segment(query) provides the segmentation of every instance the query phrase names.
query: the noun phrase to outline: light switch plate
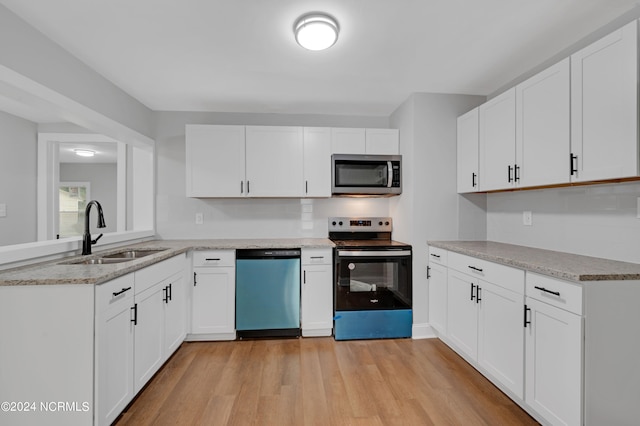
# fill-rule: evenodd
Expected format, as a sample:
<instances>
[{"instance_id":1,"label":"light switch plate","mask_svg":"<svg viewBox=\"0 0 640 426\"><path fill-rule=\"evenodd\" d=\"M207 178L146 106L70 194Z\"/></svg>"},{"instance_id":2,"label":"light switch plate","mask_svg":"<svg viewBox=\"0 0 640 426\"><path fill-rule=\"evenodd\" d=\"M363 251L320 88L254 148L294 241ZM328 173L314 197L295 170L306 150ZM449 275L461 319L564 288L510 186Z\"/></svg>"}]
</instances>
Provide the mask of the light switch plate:
<instances>
[{"instance_id":1,"label":"light switch plate","mask_svg":"<svg viewBox=\"0 0 640 426\"><path fill-rule=\"evenodd\" d=\"M528 226L532 226L532 212L530 211L524 211L523 214L523 225Z\"/></svg>"},{"instance_id":2,"label":"light switch plate","mask_svg":"<svg viewBox=\"0 0 640 426\"><path fill-rule=\"evenodd\" d=\"M0 206L0 217L6 217L7 215L6 205L5 203L1 203Z\"/></svg>"},{"instance_id":3,"label":"light switch plate","mask_svg":"<svg viewBox=\"0 0 640 426\"><path fill-rule=\"evenodd\" d=\"M198 225L202 225L203 223L203 213L196 213L195 216L195 223Z\"/></svg>"}]
</instances>

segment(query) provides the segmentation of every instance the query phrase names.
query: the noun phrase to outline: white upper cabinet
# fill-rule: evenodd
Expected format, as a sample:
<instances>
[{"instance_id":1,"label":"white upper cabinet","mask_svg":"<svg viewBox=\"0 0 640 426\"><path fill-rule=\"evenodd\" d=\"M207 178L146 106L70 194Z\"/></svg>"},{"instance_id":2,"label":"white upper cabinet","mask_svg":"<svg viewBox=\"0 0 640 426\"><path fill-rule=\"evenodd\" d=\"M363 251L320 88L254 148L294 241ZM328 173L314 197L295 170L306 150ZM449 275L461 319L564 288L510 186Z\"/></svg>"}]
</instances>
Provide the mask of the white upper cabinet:
<instances>
[{"instance_id":1,"label":"white upper cabinet","mask_svg":"<svg viewBox=\"0 0 640 426\"><path fill-rule=\"evenodd\" d=\"M247 194L252 197L300 197L304 195L303 178L303 133L301 127L268 126L246 126L246 164Z\"/></svg>"},{"instance_id":2,"label":"white upper cabinet","mask_svg":"<svg viewBox=\"0 0 640 426\"><path fill-rule=\"evenodd\" d=\"M331 152L334 154L364 154L366 150L366 143L365 128L331 128L331 143L332 147Z\"/></svg>"},{"instance_id":3,"label":"white upper cabinet","mask_svg":"<svg viewBox=\"0 0 640 426\"><path fill-rule=\"evenodd\" d=\"M303 136L304 140L304 197L331 197L331 128L309 128L305 127Z\"/></svg>"},{"instance_id":4,"label":"white upper cabinet","mask_svg":"<svg viewBox=\"0 0 640 426\"><path fill-rule=\"evenodd\" d=\"M479 185L479 176L478 172L479 160L479 109L476 108L457 118L457 193L465 193L478 191Z\"/></svg>"},{"instance_id":5,"label":"white upper cabinet","mask_svg":"<svg viewBox=\"0 0 640 426\"><path fill-rule=\"evenodd\" d=\"M483 104L479 108L479 140L480 162L479 167L480 181L480 190L487 191L512 188L518 179L518 170L515 163L515 88L513 88Z\"/></svg>"},{"instance_id":6,"label":"white upper cabinet","mask_svg":"<svg viewBox=\"0 0 640 426\"><path fill-rule=\"evenodd\" d=\"M570 147L570 62L568 58L516 86L516 164L520 187L567 183L570 175L569 163Z\"/></svg>"},{"instance_id":7,"label":"white upper cabinet","mask_svg":"<svg viewBox=\"0 0 640 426\"><path fill-rule=\"evenodd\" d=\"M245 181L245 126L209 125L186 125L186 196L191 197L243 197Z\"/></svg>"},{"instance_id":8,"label":"white upper cabinet","mask_svg":"<svg viewBox=\"0 0 640 426\"><path fill-rule=\"evenodd\" d=\"M366 129L365 134L366 143L365 152L366 154L381 155L399 155L399 133L398 129Z\"/></svg>"},{"instance_id":9,"label":"white upper cabinet","mask_svg":"<svg viewBox=\"0 0 640 426\"><path fill-rule=\"evenodd\" d=\"M638 172L638 143L637 136L638 114L638 87L637 22L633 21L622 28L603 38L571 56L572 119L571 134L572 172L571 181L577 182L636 176Z\"/></svg>"},{"instance_id":10,"label":"white upper cabinet","mask_svg":"<svg viewBox=\"0 0 640 426\"><path fill-rule=\"evenodd\" d=\"M331 154L359 154L382 155L399 155L399 133L398 129L375 129L353 128L331 128Z\"/></svg>"}]
</instances>

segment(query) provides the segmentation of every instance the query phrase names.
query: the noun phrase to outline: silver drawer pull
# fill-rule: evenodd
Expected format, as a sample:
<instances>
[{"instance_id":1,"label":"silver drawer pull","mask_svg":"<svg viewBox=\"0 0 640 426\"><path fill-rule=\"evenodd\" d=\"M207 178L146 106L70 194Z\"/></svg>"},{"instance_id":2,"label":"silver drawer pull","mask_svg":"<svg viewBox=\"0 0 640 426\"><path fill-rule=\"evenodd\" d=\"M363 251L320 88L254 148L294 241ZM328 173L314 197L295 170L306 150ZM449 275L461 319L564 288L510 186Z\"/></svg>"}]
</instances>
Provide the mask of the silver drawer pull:
<instances>
[{"instance_id":1,"label":"silver drawer pull","mask_svg":"<svg viewBox=\"0 0 640 426\"><path fill-rule=\"evenodd\" d=\"M549 290L543 287L535 286L534 287L534 288L544 292L552 294L559 297L560 296L560 292Z\"/></svg>"},{"instance_id":2,"label":"silver drawer pull","mask_svg":"<svg viewBox=\"0 0 640 426\"><path fill-rule=\"evenodd\" d=\"M483 272L483 269L482 268L478 268L473 266L468 265L470 266L467 267L475 271L479 272Z\"/></svg>"},{"instance_id":3,"label":"silver drawer pull","mask_svg":"<svg viewBox=\"0 0 640 426\"><path fill-rule=\"evenodd\" d=\"M312 256L309 258L314 259L324 259L324 256Z\"/></svg>"},{"instance_id":4,"label":"silver drawer pull","mask_svg":"<svg viewBox=\"0 0 640 426\"><path fill-rule=\"evenodd\" d=\"M430 255L433 257L438 258L442 257L441 256L436 254L431 253Z\"/></svg>"},{"instance_id":5,"label":"silver drawer pull","mask_svg":"<svg viewBox=\"0 0 640 426\"><path fill-rule=\"evenodd\" d=\"M207 258L204 260L209 261L219 261L222 259L218 258Z\"/></svg>"}]
</instances>

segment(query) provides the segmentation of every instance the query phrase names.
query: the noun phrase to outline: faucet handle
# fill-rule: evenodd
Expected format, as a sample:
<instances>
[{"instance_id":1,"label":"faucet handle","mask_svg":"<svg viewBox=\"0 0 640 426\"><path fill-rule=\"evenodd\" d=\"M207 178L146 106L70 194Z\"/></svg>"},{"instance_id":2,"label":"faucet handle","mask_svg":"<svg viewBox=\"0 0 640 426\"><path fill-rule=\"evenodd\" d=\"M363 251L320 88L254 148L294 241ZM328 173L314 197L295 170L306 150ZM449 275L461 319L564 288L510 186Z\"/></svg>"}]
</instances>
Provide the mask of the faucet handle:
<instances>
[{"instance_id":1,"label":"faucet handle","mask_svg":"<svg viewBox=\"0 0 640 426\"><path fill-rule=\"evenodd\" d=\"M99 239L103 236L102 232L101 234L97 236L94 240L91 241L91 244L96 244Z\"/></svg>"}]
</instances>

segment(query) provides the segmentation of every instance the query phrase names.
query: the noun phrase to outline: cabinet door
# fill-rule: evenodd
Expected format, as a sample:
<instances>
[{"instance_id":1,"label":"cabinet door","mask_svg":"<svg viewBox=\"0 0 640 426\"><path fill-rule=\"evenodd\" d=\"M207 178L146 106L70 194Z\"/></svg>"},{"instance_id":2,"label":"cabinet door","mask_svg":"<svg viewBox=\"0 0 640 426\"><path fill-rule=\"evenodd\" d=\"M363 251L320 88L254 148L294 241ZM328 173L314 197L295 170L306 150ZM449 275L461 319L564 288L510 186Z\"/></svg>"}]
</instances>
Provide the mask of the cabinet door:
<instances>
[{"instance_id":1,"label":"cabinet door","mask_svg":"<svg viewBox=\"0 0 640 426\"><path fill-rule=\"evenodd\" d=\"M436 331L442 335L447 335L447 268L441 265L430 263L429 268L429 298L428 302L429 316L429 323Z\"/></svg>"},{"instance_id":2,"label":"cabinet door","mask_svg":"<svg viewBox=\"0 0 640 426\"><path fill-rule=\"evenodd\" d=\"M529 309L528 316L530 322L525 330L526 348L526 384L525 401L551 424L582 425L581 409L582 369L582 317L527 297L526 304Z\"/></svg>"},{"instance_id":3,"label":"cabinet door","mask_svg":"<svg viewBox=\"0 0 640 426\"><path fill-rule=\"evenodd\" d=\"M185 337L186 333L186 295L183 275L179 274L173 277L163 284L164 287L163 294L165 313L164 317L165 331L165 345L164 358L168 359L174 351L178 349Z\"/></svg>"},{"instance_id":4,"label":"cabinet door","mask_svg":"<svg viewBox=\"0 0 640 426\"><path fill-rule=\"evenodd\" d=\"M520 187L567 183L570 179L569 157L570 153L570 77L569 60L568 58L516 86L516 163L519 169Z\"/></svg>"},{"instance_id":5,"label":"cabinet door","mask_svg":"<svg viewBox=\"0 0 640 426\"><path fill-rule=\"evenodd\" d=\"M472 277L450 269L448 270L447 315L447 336L454 346L465 355L473 360L477 360L478 317L477 313L478 309L478 304L476 300L478 281Z\"/></svg>"},{"instance_id":6,"label":"cabinet door","mask_svg":"<svg viewBox=\"0 0 640 426\"><path fill-rule=\"evenodd\" d=\"M247 195L253 197L302 197L304 193L303 164L303 136L301 127L261 126L246 126L246 163Z\"/></svg>"},{"instance_id":7,"label":"cabinet door","mask_svg":"<svg viewBox=\"0 0 640 426\"><path fill-rule=\"evenodd\" d=\"M332 142L332 154L366 154L366 143L365 128L331 128Z\"/></svg>"},{"instance_id":8,"label":"cabinet door","mask_svg":"<svg viewBox=\"0 0 640 426\"><path fill-rule=\"evenodd\" d=\"M108 425L112 423L134 397L134 327L132 318L133 296L117 303L102 312L98 312L96 319L96 381L96 394L97 404L96 411L97 425Z\"/></svg>"},{"instance_id":9,"label":"cabinet door","mask_svg":"<svg viewBox=\"0 0 640 426\"><path fill-rule=\"evenodd\" d=\"M480 281L480 287L479 296L481 300L479 306L478 364L487 370L493 380L499 382L520 398L523 398L524 390L524 328L523 324L524 302L524 295L517 293L487 282Z\"/></svg>"},{"instance_id":10,"label":"cabinet door","mask_svg":"<svg viewBox=\"0 0 640 426\"><path fill-rule=\"evenodd\" d=\"M304 196L309 197L331 197L331 128L304 128L304 182L305 186Z\"/></svg>"},{"instance_id":11,"label":"cabinet door","mask_svg":"<svg viewBox=\"0 0 640 426\"><path fill-rule=\"evenodd\" d=\"M134 356L134 389L137 394L164 362L163 354L164 342L164 320L163 283L159 283L135 296L136 311Z\"/></svg>"},{"instance_id":12,"label":"cabinet door","mask_svg":"<svg viewBox=\"0 0 640 426\"><path fill-rule=\"evenodd\" d=\"M332 265L303 265L303 277L301 295L301 318L302 332L303 336L330 336L333 328L333 296Z\"/></svg>"},{"instance_id":13,"label":"cabinet door","mask_svg":"<svg viewBox=\"0 0 640 426\"><path fill-rule=\"evenodd\" d=\"M194 283L192 298L192 312L191 333L196 334L235 333L235 267L213 267L211 268L195 268Z\"/></svg>"},{"instance_id":14,"label":"cabinet door","mask_svg":"<svg viewBox=\"0 0 640 426\"><path fill-rule=\"evenodd\" d=\"M479 109L476 108L457 118L457 193L463 193L474 192L478 190L479 143Z\"/></svg>"},{"instance_id":15,"label":"cabinet door","mask_svg":"<svg viewBox=\"0 0 640 426\"><path fill-rule=\"evenodd\" d=\"M245 173L245 126L194 125L186 125L186 195L190 197L242 197L246 191L244 187Z\"/></svg>"},{"instance_id":16,"label":"cabinet door","mask_svg":"<svg viewBox=\"0 0 640 426\"><path fill-rule=\"evenodd\" d=\"M637 126L638 114L637 104L638 100L637 21L629 24L571 56L572 118L571 150L576 159L577 172L572 175L572 181L586 181L635 176L638 172Z\"/></svg>"},{"instance_id":17,"label":"cabinet door","mask_svg":"<svg viewBox=\"0 0 640 426\"><path fill-rule=\"evenodd\" d=\"M516 180L515 161L515 87L506 92L492 99L479 107L479 152L480 158L479 169L480 179L479 177L480 190L484 191L513 188Z\"/></svg>"},{"instance_id":18,"label":"cabinet door","mask_svg":"<svg viewBox=\"0 0 640 426\"><path fill-rule=\"evenodd\" d=\"M398 129L365 129L365 153L373 155L397 155L400 153L399 144L399 133Z\"/></svg>"}]
</instances>

